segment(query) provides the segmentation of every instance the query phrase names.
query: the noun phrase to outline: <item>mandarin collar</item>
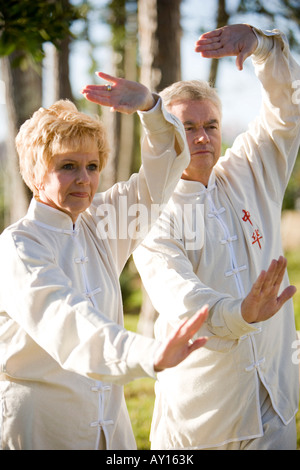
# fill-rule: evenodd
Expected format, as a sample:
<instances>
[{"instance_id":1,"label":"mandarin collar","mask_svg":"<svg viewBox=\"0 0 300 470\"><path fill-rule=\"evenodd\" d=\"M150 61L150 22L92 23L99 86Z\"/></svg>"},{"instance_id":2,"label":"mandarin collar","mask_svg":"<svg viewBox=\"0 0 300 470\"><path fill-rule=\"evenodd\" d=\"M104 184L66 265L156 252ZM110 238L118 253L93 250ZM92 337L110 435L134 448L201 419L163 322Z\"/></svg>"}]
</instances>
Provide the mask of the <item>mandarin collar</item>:
<instances>
[{"instance_id":1,"label":"mandarin collar","mask_svg":"<svg viewBox=\"0 0 300 470\"><path fill-rule=\"evenodd\" d=\"M214 169L213 169L210 176L207 187L200 182L182 179L180 179L176 187L175 192L181 194L198 194L205 193L210 191L216 187L216 179Z\"/></svg>"},{"instance_id":2,"label":"mandarin collar","mask_svg":"<svg viewBox=\"0 0 300 470\"><path fill-rule=\"evenodd\" d=\"M74 225L71 217L67 214L57 209L40 202L33 198L31 201L27 214L27 218L40 225L58 232L66 233L70 233L75 234L79 229L81 218L81 213L78 217Z\"/></svg>"}]
</instances>

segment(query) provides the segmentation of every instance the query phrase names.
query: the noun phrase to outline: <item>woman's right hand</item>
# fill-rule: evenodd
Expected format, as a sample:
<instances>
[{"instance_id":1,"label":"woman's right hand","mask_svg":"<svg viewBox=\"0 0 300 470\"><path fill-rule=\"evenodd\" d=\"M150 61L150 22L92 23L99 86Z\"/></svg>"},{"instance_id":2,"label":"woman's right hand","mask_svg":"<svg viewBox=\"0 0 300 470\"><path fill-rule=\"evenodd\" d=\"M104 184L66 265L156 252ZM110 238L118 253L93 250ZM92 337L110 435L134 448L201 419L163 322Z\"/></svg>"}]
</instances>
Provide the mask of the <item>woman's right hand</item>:
<instances>
[{"instance_id":1,"label":"woman's right hand","mask_svg":"<svg viewBox=\"0 0 300 470\"><path fill-rule=\"evenodd\" d=\"M207 341L207 337L201 337L191 341L193 336L195 335L204 323L208 315L208 306L205 306L195 314L192 318L184 320L166 340L161 346L157 354L154 364L154 368L155 372L159 372L167 368L173 367L177 365L185 359L194 351L204 346Z\"/></svg>"},{"instance_id":2,"label":"woman's right hand","mask_svg":"<svg viewBox=\"0 0 300 470\"><path fill-rule=\"evenodd\" d=\"M107 106L111 108L111 110L127 114L131 114L137 111L147 111L154 107L156 101L154 97L147 87L139 83L116 77L101 72L97 72L97 75L108 83L104 85L86 85L81 92L88 100L103 106Z\"/></svg>"}]
</instances>

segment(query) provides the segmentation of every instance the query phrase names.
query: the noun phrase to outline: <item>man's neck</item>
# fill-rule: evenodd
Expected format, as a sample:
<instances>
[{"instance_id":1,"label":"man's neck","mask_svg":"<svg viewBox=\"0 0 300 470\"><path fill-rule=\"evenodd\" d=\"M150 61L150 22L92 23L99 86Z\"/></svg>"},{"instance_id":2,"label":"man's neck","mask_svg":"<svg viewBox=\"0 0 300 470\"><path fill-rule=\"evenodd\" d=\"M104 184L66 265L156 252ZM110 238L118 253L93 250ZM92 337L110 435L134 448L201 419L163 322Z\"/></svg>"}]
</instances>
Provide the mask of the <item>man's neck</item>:
<instances>
[{"instance_id":1,"label":"man's neck","mask_svg":"<svg viewBox=\"0 0 300 470\"><path fill-rule=\"evenodd\" d=\"M201 175L197 174L192 175L186 175L184 172L181 177L181 178L185 180L191 181L195 181L199 182L205 186L206 188L208 185L211 173L210 171L210 173L206 175L202 174Z\"/></svg>"}]
</instances>

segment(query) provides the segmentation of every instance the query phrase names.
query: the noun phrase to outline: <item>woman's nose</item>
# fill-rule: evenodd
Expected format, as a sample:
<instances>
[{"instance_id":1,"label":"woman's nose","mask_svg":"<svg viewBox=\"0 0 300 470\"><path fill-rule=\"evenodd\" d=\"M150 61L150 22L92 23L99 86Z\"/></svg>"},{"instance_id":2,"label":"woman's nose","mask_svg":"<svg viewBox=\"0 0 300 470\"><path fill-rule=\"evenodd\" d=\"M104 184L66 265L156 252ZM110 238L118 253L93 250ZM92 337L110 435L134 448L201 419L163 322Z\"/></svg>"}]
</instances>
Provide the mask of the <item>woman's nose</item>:
<instances>
[{"instance_id":1,"label":"woman's nose","mask_svg":"<svg viewBox=\"0 0 300 470\"><path fill-rule=\"evenodd\" d=\"M85 167L81 169L80 168L76 180L78 184L85 184L89 183L89 177L88 172Z\"/></svg>"}]
</instances>

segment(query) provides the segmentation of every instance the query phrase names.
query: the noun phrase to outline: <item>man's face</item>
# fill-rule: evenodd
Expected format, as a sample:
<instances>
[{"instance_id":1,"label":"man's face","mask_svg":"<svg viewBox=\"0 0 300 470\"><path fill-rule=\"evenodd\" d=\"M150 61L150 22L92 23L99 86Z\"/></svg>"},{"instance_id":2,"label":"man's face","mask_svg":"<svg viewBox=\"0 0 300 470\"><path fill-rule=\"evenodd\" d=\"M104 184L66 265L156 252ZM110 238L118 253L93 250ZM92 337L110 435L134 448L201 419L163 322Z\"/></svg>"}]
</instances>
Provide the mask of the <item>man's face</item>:
<instances>
[{"instance_id":1,"label":"man's face","mask_svg":"<svg viewBox=\"0 0 300 470\"><path fill-rule=\"evenodd\" d=\"M171 104L168 108L171 113L178 117L184 125L188 144L191 156L191 160L189 165L183 173L182 178L187 180L200 181L204 186L208 184L209 177L214 166L217 162L221 154L221 118L220 113L216 105L208 99L203 100L187 100L177 101Z\"/></svg>"}]
</instances>

